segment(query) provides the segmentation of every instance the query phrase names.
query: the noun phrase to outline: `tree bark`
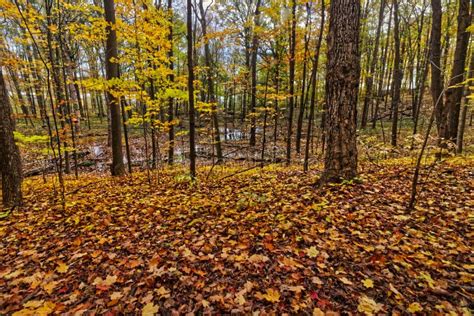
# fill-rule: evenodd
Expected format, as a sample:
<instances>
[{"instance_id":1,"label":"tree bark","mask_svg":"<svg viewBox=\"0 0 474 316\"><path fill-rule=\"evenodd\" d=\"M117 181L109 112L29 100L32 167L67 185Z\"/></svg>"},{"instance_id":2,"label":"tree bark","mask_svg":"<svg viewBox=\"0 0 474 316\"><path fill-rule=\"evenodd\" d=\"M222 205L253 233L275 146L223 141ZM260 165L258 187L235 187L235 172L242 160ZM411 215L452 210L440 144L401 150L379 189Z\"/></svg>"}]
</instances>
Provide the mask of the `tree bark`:
<instances>
[{"instance_id":1,"label":"tree bark","mask_svg":"<svg viewBox=\"0 0 474 316\"><path fill-rule=\"evenodd\" d=\"M2 189L3 207L12 207L21 205L22 201L22 193L21 189L22 177L22 173L21 160L19 150L14 140L14 136L13 132L15 127L15 123L12 115L12 111L8 95L5 81L3 75L3 71L0 65L0 170L2 182Z\"/></svg>"},{"instance_id":2,"label":"tree bark","mask_svg":"<svg viewBox=\"0 0 474 316\"><path fill-rule=\"evenodd\" d=\"M250 134L250 146L256 146L256 113L257 85L257 68L258 44L258 37L256 28L259 26L260 14L260 6L261 0L257 0L256 7L254 15L254 27L252 43L251 68L251 96L250 113L251 117L250 119L251 123Z\"/></svg>"},{"instance_id":3,"label":"tree bark","mask_svg":"<svg viewBox=\"0 0 474 316\"><path fill-rule=\"evenodd\" d=\"M471 51L471 54L469 70L467 77L471 79L465 89L464 105L462 109L461 114L460 123L457 136L457 153L460 154L463 152L463 147L465 127L467 115L469 104L469 95L472 90L471 90L474 86L473 77L474 79L474 52Z\"/></svg>"},{"instance_id":4,"label":"tree bark","mask_svg":"<svg viewBox=\"0 0 474 316\"><path fill-rule=\"evenodd\" d=\"M309 27L311 19L311 8L308 2L306 5L307 11L307 17L305 25L304 48L304 53L303 70L302 77L301 94L299 111L297 123L296 140L296 152L299 154L301 150L301 142L303 125L303 121L304 115L307 99L305 95L306 88L307 66L307 57L309 48L310 36L310 27ZM311 83L311 81L308 85L308 90Z\"/></svg>"},{"instance_id":5,"label":"tree bark","mask_svg":"<svg viewBox=\"0 0 474 316\"><path fill-rule=\"evenodd\" d=\"M119 98L113 95L108 88L107 93L107 97L110 110L112 150L112 161L111 172L113 176L120 176L125 174L125 168L123 160L122 143L121 120L120 102ZM116 60L118 56L117 39L115 28L115 15L114 0L104 0L105 18L108 24L107 27L107 36L105 56L106 76L108 81L119 78L119 66Z\"/></svg>"},{"instance_id":6,"label":"tree bark","mask_svg":"<svg viewBox=\"0 0 474 316\"><path fill-rule=\"evenodd\" d=\"M326 75L326 98L327 108L325 128L325 149L324 170L320 180L321 183L332 182L354 178L357 174L356 120L357 116L357 106L360 72L359 33L360 27L360 0L332 0L330 7L330 15L328 41L328 57L326 69L330 69Z\"/></svg>"},{"instance_id":7,"label":"tree bark","mask_svg":"<svg viewBox=\"0 0 474 316\"><path fill-rule=\"evenodd\" d=\"M174 141L175 135L173 122L174 118L174 99L170 97L168 100L168 122L169 126L168 135L169 140L168 151L168 164L173 164L174 160ZM173 49L173 14L172 0L168 0L169 21L170 23L169 30L168 39L170 43L170 49L168 53L168 56L170 64L170 68L171 72L168 78L171 86L174 82L174 72Z\"/></svg>"},{"instance_id":8,"label":"tree bark","mask_svg":"<svg viewBox=\"0 0 474 316\"><path fill-rule=\"evenodd\" d=\"M443 88L441 65L441 33L442 17L441 0L431 0L432 12L431 46L431 89L432 99L435 109L436 124L439 138L446 138L446 117L445 108L443 104L443 99L441 96Z\"/></svg>"},{"instance_id":9,"label":"tree bark","mask_svg":"<svg viewBox=\"0 0 474 316\"><path fill-rule=\"evenodd\" d=\"M291 162L291 154L292 134L293 116L295 101L295 87L294 83L295 79L295 69L296 33L296 0L291 0L291 21L290 44L290 49L289 72L289 92L288 117L287 139L286 150L286 162L288 166Z\"/></svg>"},{"instance_id":10,"label":"tree bark","mask_svg":"<svg viewBox=\"0 0 474 316\"><path fill-rule=\"evenodd\" d=\"M464 75L468 44L469 44L470 32L466 31L471 22L470 5L470 0L460 0L459 5L458 18L458 23L453 65L451 73L451 78L449 84L449 88L446 92L446 105L445 103L447 114L447 133L446 137L451 141L456 142L459 122L460 107L463 93L463 87L461 83L464 81Z\"/></svg>"},{"instance_id":11,"label":"tree bark","mask_svg":"<svg viewBox=\"0 0 474 316\"><path fill-rule=\"evenodd\" d=\"M400 29L399 17L398 0L394 0L393 3L394 27L394 39L395 53L393 71L392 106L392 119L391 142L391 146L397 146L397 134L398 124L399 108L400 98L402 79L403 75L401 67L402 65L401 61L400 44Z\"/></svg>"},{"instance_id":12,"label":"tree bark","mask_svg":"<svg viewBox=\"0 0 474 316\"><path fill-rule=\"evenodd\" d=\"M187 52L188 74L188 92L189 114L189 134L190 156L190 175L193 180L196 178L196 160L195 137L195 120L194 89L194 80L193 47L193 38L192 15L192 0L187 0Z\"/></svg>"}]
</instances>

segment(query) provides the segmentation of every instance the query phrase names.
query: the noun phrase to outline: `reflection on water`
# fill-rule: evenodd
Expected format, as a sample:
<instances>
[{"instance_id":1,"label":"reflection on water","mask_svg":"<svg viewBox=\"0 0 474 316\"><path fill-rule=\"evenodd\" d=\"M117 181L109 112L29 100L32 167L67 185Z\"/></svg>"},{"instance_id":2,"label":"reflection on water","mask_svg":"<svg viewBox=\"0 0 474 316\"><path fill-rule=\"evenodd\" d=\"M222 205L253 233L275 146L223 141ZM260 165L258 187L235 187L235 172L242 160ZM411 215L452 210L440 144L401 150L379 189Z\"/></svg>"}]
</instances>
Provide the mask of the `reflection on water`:
<instances>
[{"instance_id":1,"label":"reflection on water","mask_svg":"<svg viewBox=\"0 0 474 316\"><path fill-rule=\"evenodd\" d=\"M224 135L224 138L227 142L227 140L232 141L236 141L246 139L246 134L239 129L232 129L226 128L228 129L222 128L220 128L220 133Z\"/></svg>"}]
</instances>

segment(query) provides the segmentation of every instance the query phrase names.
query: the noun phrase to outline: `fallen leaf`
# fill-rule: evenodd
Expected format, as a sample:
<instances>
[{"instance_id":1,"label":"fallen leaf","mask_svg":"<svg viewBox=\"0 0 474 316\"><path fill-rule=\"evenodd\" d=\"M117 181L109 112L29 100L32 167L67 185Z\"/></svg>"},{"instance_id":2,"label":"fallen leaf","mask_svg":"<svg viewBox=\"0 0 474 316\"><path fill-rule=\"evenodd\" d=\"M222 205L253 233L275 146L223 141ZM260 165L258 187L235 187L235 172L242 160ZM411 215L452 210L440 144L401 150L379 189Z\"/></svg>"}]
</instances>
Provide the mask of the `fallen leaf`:
<instances>
[{"instance_id":1,"label":"fallen leaf","mask_svg":"<svg viewBox=\"0 0 474 316\"><path fill-rule=\"evenodd\" d=\"M364 280L362 281L364 282L362 282L365 287L368 288L373 288L374 286L373 280L368 278Z\"/></svg>"},{"instance_id":2,"label":"fallen leaf","mask_svg":"<svg viewBox=\"0 0 474 316\"><path fill-rule=\"evenodd\" d=\"M124 295L120 292L114 292L110 295L110 299L113 300L118 300Z\"/></svg>"},{"instance_id":3,"label":"fallen leaf","mask_svg":"<svg viewBox=\"0 0 474 316\"><path fill-rule=\"evenodd\" d=\"M142 316L152 316L158 313L159 309L159 306L155 306L152 302L150 302L143 307L142 312Z\"/></svg>"},{"instance_id":4,"label":"fallen leaf","mask_svg":"<svg viewBox=\"0 0 474 316\"><path fill-rule=\"evenodd\" d=\"M42 285L42 288L50 295L51 295L53 291L57 286L60 283L56 281L52 281L48 283Z\"/></svg>"},{"instance_id":5,"label":"fallen leaf","mask_svg":"<svg viewBox=\"0 0 474 316\"><path fill-rule=\"evenodd\" d=\"M415 303L411 303L408 308L407 311L411 313L414 313L423 311L423 307L417 302L413 302Z\"/></svg>"},{"instance_id":6,"label":"fallen leaf","mask_svg":"<svg viewBox=\"0 0 474 316\"><path fill-rule=\"evenodd\" d=\"M312 315L315 316L325 316L325 313L319 308L314 308L313 311Z\"/></svg>"},{"instance_id":7,"label":"fallen leaf","mask_svg":"<svg viewBox=\"0 0 474 316\"><path fill-rule=\"evenodd\" d=\"M383 305L377 303L372 299L366 296L362 296L359 300L358 309L359 312L364 313L367 315L372 315L380 311L383 307Z\"/></svg>"},{"instance_id":8,"label":"fallen leaf","mask_svg":"<svg viewBox=\"0 0 474 316\"><path fill-rule=\"evenodd\" d=\"M70 267L63 262L61 261L59 262L58 263L58 267L57 265L56 271L59 273L66 273L68 270L69 268Z\"/></svg>"},{"instance_id":9,"label":"fallen leaf","mask_svg":"<svg viewBox=\"0 0 474 316\"><path fill-rule=\"evenodd\" d=\"M343 283L347 285L353 285L353 282L352 282L345 277L340 278L338 279Z\"/></svg>"},{"instance_id":10,"label":"fallen leaf","mask_svg":"<svg viewBox=\"0 0 474 316\"><path fill-rule=\"evenodd\" d=\"M24 304L23 303L23 307L29 308L33 308L35 309L43 305L44 304L44 300L31 300Z\"/></svg>"},{"instance_id":11,"label":"fallen leaf","mask_svg":"<svg viewBox=\"0 0 474 316\"><path fill-rule=\"evenodd\" d=\"M319 251L315 248L317 247L313 246L311 247L307 249L306 248L306 253L308 257L312 258L316 258L319 254Z\"/></svg>"}]
</instances>

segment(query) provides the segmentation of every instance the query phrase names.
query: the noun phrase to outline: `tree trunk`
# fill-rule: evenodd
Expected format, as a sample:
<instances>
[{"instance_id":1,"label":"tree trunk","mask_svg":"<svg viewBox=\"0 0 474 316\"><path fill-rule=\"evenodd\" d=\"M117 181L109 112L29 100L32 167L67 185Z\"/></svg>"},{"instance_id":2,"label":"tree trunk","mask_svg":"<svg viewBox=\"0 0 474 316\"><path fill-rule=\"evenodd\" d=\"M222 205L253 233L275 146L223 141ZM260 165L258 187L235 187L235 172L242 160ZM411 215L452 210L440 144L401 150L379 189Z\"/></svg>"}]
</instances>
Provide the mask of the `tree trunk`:
<instances>
[{"instance_id":1,"label":"tree trunk","mask_svg":"<svg viewBox=\"0 0 474 316\"><path fill-rule=\"evenodd\" d=\"M457 153L460 154L463 152L463 148L464 136L467 113L469 106L469 96L471 92L474 85L472 78L474 78L474 51L471 51L471 54L469 70L467 78L471 78L465 90L464 106L463 107L461 113L460 123L457 138Z\"/></svg>"},{"instance_id":2,"label":"tree trunk","mask_svg":"<svg viewBox=\"0 0 474 316\"><path fill-rule=\"evenodd\" d=\"M399 108L401 88L403 74L402 73L401 64L400 42L399 19L398 0L393 0L394 30L394 37L395 53L393 71L392 106L392 119L391 142L391 146L397 146L397 134L398 124Z\"/></svg>"},{"instance_id":3,"label":"tree trunk","mask_svg":"<svg viewBox=\"0 0 474 316\"><path fill-rule=\"evenodd\" d=\"M122 143L121 120L120 102L119 98L115 96L107 89L107 97L110 109L111 129L112 155L112 161L111 172L113 176L120 176L125 174L125 168L123 160ZM117 59L118 55L117 38L115 28L115 15L114 0L104 0L105 19L108 23L107 28L107 36L105 58L106 74L107 80L112 80L119 77L119 65L114 61L110 59Z\"/></svg>"},{"instance_id":4,"label":"tree trunk","mask_svg":"<svg viewBox=\"0 0 474 316\"><path fill-rule=\"evenodd\" d=\"M256 112L257 86L257 66L258 46L258 42L257 27L259 26L260 14L260 4L261 0L257 0L256 7L254 15L254 27L252 43L251 68L251 90L250 119L251 123L250 132L250 146L256 146Z\"/></svg>"},{"instance_id":5,"label":"tree trunk","mask_svg":"<svg viewBox=\"0 0 474 316\"><path fill-rule=\"evenodd\" d=\"M378 22L375 40L374 49L373 49L371 62L369 72L366 79L366 89L361 120L361 128L366 128L367 124L369 109L369 103L373 101L372 89L374 80L373 79L374 74L378 59L378 54L380 39L380 35L383 22L384 11L385 7L385 0L382 0L380 6Z\"/></svg>"},{"instance_id":6,"label":"tree trunk","mask_svg":"<svg viewBox=\"0 0 474 316\"><path fill-rule=\"evenodd\" d=\"M294 89L295 85L294 83L295 79L295 69L296 33L296 0L291 0L291 23L290 46L289 74L289 92L288 117L287 139L286 150L286 162L288 166L291 162L291 154L292 132L293 114L294 110L295 100L295 93Z\"/></svg>"},{"instance_id":7,"label":"tree trunk","mask_svg":"<svg viewBox=\"0 0 474 316\"><path fill-rule=\"evenodd\" d=\"M188 74L188 92L189 114L189 128L190 162L190 175L193 180L196 178L196 160L195 137L195 122L194 89L194 81L193 48L193 44L192 11L192 0L187 0L187 52Z\"/></svg>"},{"instance_id":8,"label":"tree trunk","mask_svg":"<svg viewBox=\"0 0 474 316\"><path fill-rule=\"evenodd\" d=\"M199 0L199 7L201 18L200 20L202 29L202 35L204 40L205 62L207 70L207 87L208 91L207 100L211 105L211 113L214 131L214 139L217 157L217 163L222 163L223 159L222 149L217 112L215 89L213 76L214 76L213 70L213 66L211 60L211 54L210 50L209 41L207 38L207 29L206 12L203 5L203 0Z\"/></svg>"},{"instance_id":9,"label":"tree trunk","mask_svg":"<svg viewBox=\"0 0 474 316\"><path fill-rule=\"evenodd\" d=\"M169 140L168 149L168 164L173 164L174 160L174 139L175 137L173 119L174 121L174 99L170 97L168 100L168 122L169 126L168 135ZM174 82L174 73L173 50L173 14L172 0L168 0L169 22L170 22L168 38L170 42L170 49L168 53L168 56L170 64L170 68L171 72L168 78L169 79L169 83L171 86Z\"/></svg>"},{"instance_id":10,"label":"tree trunk","mask_svg":"<svg viewBox=\"0 0 474 316\"><path fill-rule=\"evenodd\" d=\"M467 51L470 36L470 32L466 30L469 26L471 22L470 7L470 0L460 0L458 15L458 24L456 40L456 48L455 48L453 65L451 73L451 78L449 84L450 88L446 92L446 105L445 103L447 114L447 139L456 142L459 122L460 107L463 93L463 87L461 83L464 81L464 76Z\"/></svg>"},{"instance_id":11,"label":"tree trunk","mask_svg":"<svg viewBox=\"0 0 474 316\"><path fill-rule=\"evenodd\" d=\"M307 66L307 57L309 48L310 36L310 30L309 26L311 18L311 8L308 2L306 5L307 11L307 19L305 25L304 48L304 55L303 68L302 79L301 94L299 111L297 123L296 142L296 152L299 154L301 150L301 143L303 124L304 113L307 101L305 95L306 88ZM309 83L308 88L309 89Z\"/></svg>"},{"instance_id":12,"label":"tree trunk","mask_svg":"<svg viewBox=\"0 0 474 316\"><path fill-rule=\"evenodd\" d=\"M441 66L441 35L442 15L441 0L431 0L432 12L431 46L431 90L433 105L434 103L436 121L439 139L446 137L446 117L445 108L443 105L442 93L443 89L442 74L440 66Z\"/></svg>"},{"instance_id":13,"label":"tree trunk","mask_svg":"<svg viewBox=\"0 0 474 316\"><path fill-rule=\"evenodd\" d=\"M22 177L22 171L20 154L17 145L15 144L13 132L15 127L15 123L12 117L12 111L3 74L2 68L0 66L0 170L2 182L2 190L3 206L7 208L21 205L22 201L22 193L21 189Z\"/></svg>"},{"instance_id":14,"label":"tree trunk","mask_svg":"<svg viewBox=\"0 0 474 316\"><path fill-rule=\"evenodd\" d=\"M310 115L309 113L307 132L305 148L304 167L304 171L307 172L309 168L309 153L310 143L312 136L312 131L315 109L316 103L317 75L319 62L320 50L323 36L325 19L325 0L321 0L321 22L319 31L319 35L314 56L314 62L311 77L311 91Z\"/></svg>"},{"instance_id":15,"label":"tree trunk","mask_svg":"<svg viewBox=\"0 0 474 316\"><path fill-rule=\"evenodd\" d=\"M324 170L320 180L321 183L332 182L354 178L357 174L356 120L357 116L357 106L360 72L359 36L360 22L360 0L332 0L330 7L330 19L328 39L328 57L326 69L330 69L326 75L326 93L327 113L325 117L325 155Z\"/></svg>"}]
</instances>

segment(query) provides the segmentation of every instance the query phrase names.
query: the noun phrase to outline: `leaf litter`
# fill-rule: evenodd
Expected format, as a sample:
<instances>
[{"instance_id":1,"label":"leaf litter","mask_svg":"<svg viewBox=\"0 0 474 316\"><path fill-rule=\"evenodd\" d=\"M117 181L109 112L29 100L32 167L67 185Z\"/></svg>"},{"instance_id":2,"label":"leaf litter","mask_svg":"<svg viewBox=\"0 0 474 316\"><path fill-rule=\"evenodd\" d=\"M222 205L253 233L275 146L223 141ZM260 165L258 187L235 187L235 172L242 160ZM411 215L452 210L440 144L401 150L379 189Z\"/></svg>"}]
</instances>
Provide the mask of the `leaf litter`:
<instances>
[{"instance_id":1,"label":"leaf litter","mask_svg":"<svg viewBox=\"0 0 474 316\"><path fill-rule=\"evenodd\" d=\"M16 212L0 222L0 314L26 315L79 314L90 313L112 315L127 313L150 315L158 313L230 313L275 312L324 314L333 311L372 314L384 312L463 313L473 307L472 210L474 206L473 158L439 164L425 182L417 207L411 213L406 211L411 177L411 167L387 163L381 166L365 165L361 175L361 183L336 185L320 189L314 187L315 173L305 174L298 169L270 166L223 179L216 176L193 185L183 180L182 171L163 170L154 175L152 185L148 184L145 173L121 179L104 179L91 175L81 176L80 180L67 179L66 190L75 194L69 196L65 211L53 202L51 185L44 185L38 178L26 182L26 204L22 212Z\"/></svg>"}]
</instances>

